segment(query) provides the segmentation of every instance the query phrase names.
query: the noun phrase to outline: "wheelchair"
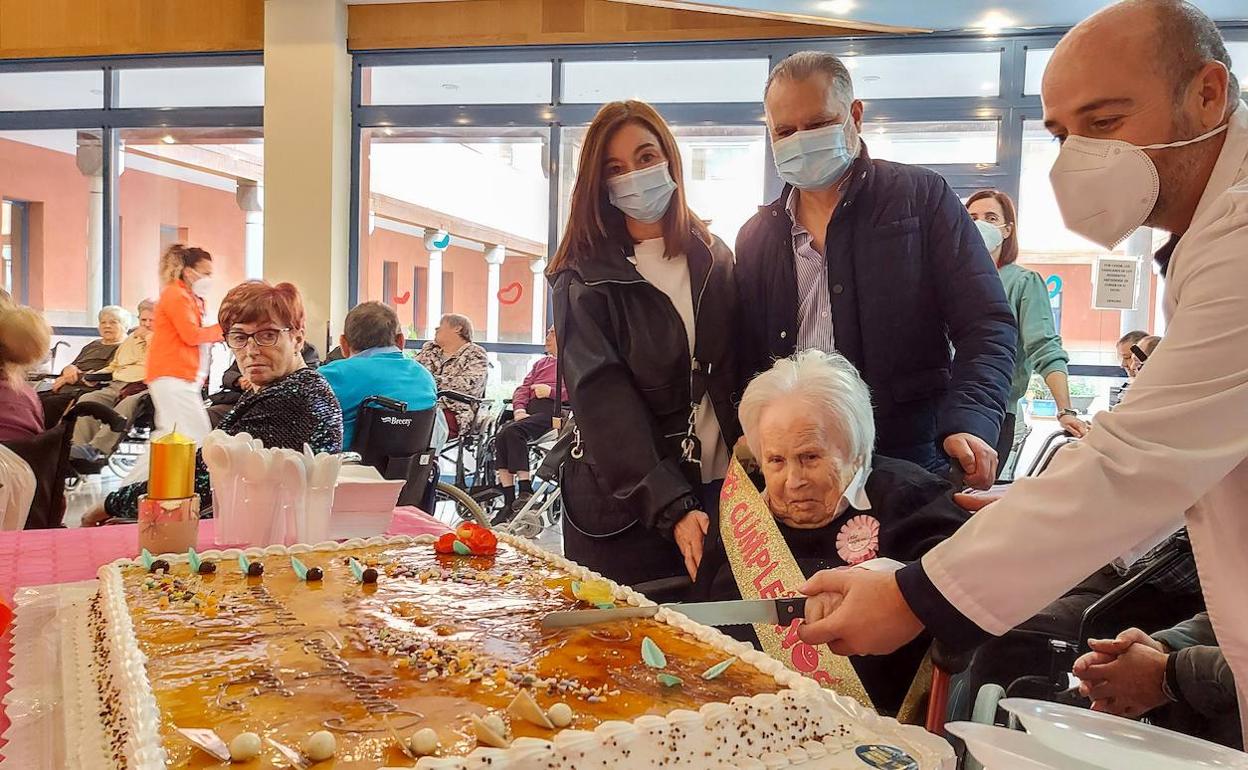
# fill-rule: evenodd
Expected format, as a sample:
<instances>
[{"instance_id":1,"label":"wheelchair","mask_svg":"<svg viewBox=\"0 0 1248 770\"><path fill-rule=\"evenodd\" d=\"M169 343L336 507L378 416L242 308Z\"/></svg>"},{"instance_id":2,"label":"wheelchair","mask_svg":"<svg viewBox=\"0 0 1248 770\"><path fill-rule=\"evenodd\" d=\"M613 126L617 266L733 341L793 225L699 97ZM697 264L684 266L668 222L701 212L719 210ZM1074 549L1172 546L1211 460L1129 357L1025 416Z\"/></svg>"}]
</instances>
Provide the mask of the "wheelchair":
<instances>
[{"instance_id":1,"label":"wheelchair","mask_svg":"<svg viewBox=\"0 0 1248 770\"><path fill-rule=\"evenodd\" d=\"M62 527L66 510L66 482L75 473L70 465L69 453L75 421L81 417L92 417L108 424L113 430L120 431L125 428L125 420L113 410L100 404L87 402L72 405L61 420L55 426L33 437L8 441L3 444L24 460L35 474L36 489L29 513L24 524L24 529L45 529Z\"/></svg>"},{"instance_id":2,"label":"wheelchair","mask_svg":"<svg viewBox=\"0 0 1248 770\"><path fill-rule=\"evenodd\" d=\"M406 480L397 504L417 506L452 527L466 519L488 527L488 521L479 507L465 492L444 481L436 475L440 459L433 447L433 434L438 412L437 408L408 412L406 403L381 396L373 396L364 400L359 407L356 433L350 451L359 455L363 464L374 467L384 478Z\"/></svg>"},{"instance_id":3,"label":"wheelchair","mask_svg":"<svg viewBox=\"0 0 1248 770\"><path fill-rule=\"evenodd\" d=\"M558 432L553 431L530 443L530 467L535 468L533 475L533 492L530 498L514 517L498 526L499 530L519 537L536 540L544 531L558 526L562 513L562 502L559 487L559 474L562 464L566 459L574 441L574 421L567 417Z\"/></svg>"},{"instance_id":4,"label":"wheelchair","mask_svg":"<svg viewBox=\"0 0 1248 770\"><path fill-rule=\"evenodd\" d=\"M114 446L102 459L93 461L71 457L69 462L73 473L66 481L67 490L72 490L85 483L90 476L99 474L106 469L119 478L124 478L129 474L145 451L155 427L155 409L149 394L144 390L120 400L117 405L129 398L136 398L137 402L129 418L118 416L124 422Z\"/></svg>"}]
</instances>

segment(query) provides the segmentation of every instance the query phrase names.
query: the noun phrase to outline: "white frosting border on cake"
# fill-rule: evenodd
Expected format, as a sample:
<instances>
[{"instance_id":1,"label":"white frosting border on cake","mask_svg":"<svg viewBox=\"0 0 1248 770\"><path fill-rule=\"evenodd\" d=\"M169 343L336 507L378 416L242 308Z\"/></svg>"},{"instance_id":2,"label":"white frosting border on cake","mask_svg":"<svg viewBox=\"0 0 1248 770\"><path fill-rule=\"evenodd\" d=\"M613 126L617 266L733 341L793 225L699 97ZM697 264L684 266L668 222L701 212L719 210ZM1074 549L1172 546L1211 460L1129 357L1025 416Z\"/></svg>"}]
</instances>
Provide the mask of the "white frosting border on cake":
<instances>
[{"instance_id":1,"label":"white frosting border on cake","mask_svg":"<svg viewBox=\"0 0 1248 770\"><path fill-rule=\"evenodd\" d=\"M953 753L948 744L917 727L902 725L824 689L758 650L664 607L656 618L772 676L784 691L735 697L728 703L709 703L697 711L674 710L665 717L643 716L631 722L607 722L590 731L567 729L556 734L553 741L521 738L506 749L480 747L463 757L423 757L415 767L428 769L513 768L517 770L546 769L554 759L567 768L592 755L595 766L628 768L658 765L657 759L672 760L675 749L712 767L720 763L763 768L800 766L821 751L837 751L863 739L887 741L912 754L922 770L952 767ZM129 730L126 750L129 767L135 770L164 770L167 762L160 735L160 714L125 601L122 567L141 566L139 559L121 559L99 568L101 604L116 681ZM200 558L212 560L236 559L240 553L258 557L388 546L435 543L434 535L367 538L317 544L203 551ZM603 580L609 584L617 602L634 606L655 606L647 597L523 539L497 532L499 540L518 551L542 560L580 580ZM759 752L751 742L764 736L786 749L782 752ZM850 738L815 740L849 726ZM171 564L188 562L188 554L161 554ZM741 730L741 724L751 725L754 735ZM800 712L798 721L787 715Z\"/></svg>"}]
</instances>

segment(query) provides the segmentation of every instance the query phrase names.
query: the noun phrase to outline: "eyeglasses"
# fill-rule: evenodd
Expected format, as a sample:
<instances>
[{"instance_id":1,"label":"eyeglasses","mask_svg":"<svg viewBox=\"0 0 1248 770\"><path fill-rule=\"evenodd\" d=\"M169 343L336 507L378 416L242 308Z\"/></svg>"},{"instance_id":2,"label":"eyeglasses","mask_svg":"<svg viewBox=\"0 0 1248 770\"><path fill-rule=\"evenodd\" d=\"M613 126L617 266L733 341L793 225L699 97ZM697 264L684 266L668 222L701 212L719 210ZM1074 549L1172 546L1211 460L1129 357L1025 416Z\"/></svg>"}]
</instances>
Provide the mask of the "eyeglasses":
<instances>
[{"instance_id":1,"label":"eyeglasses","mask_svg":"<svg viewBox=\"0 0 1248 770\"><path fill-rule=\"evenodd\" d=\"M258 347L272 347L278 343L281 333L290 331L289 327L278 329L263 329L251 334L238 331L231 331L225 335L225 341L228 347L235 350L240 350L246 347L249 341L254 340Z\"/></svg>"}]
</instances>

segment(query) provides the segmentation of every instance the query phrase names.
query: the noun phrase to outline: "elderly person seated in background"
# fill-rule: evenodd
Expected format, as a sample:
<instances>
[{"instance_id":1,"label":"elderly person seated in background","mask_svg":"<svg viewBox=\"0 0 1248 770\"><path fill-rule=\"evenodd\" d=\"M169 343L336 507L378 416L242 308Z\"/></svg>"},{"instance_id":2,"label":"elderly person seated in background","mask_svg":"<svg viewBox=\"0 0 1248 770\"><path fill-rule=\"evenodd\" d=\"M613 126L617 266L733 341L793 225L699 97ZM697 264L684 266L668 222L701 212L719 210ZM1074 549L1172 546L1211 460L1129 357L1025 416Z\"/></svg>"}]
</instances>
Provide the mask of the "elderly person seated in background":
<instances>
[{"instance_id":1,"label":"elderly person seated in background","mask_svg":"<svg viewBox=\"0 0 1248 770\"><path fill-rule=\"evenodd\" d=\"M494 523L499 524L511 519L526 503L532 495L529 442L537 439L552 430L554 416L569 399L566 384L561 398L557 403L553 393L557 372L557 346L555 329L552 325L547 332L545 340L546 355L535 363L512 397L513 420L500 428L494 440L498 480L503 492L504 507ZM518 494L516 487L517 479L519 483Z\"/></svg>"},{"instance_id":2,"label":"elderly person seated in background","mask_svg":"<svg viewBox=\"0 0 1248 770\"><path fill-rule=\"evenodd\" d=\"M471 320L460 314L445 314L435 331L434 340L427 342L415 357L434 377L438 391L451 391L479 399L484 399L489 362L486 350L473 342L473 326ZM441 397L437 406L444 411L451 438L471 430L477 413L477 404Z\"/></svg>"},{"instance_id":3,"label":"elderly person seated in background","mask_svg":"<svg viewBox=\"0 0 1248 770\"><path fill-rule=\"evenodd\" d=\"M805 579L826 568L851 567L876 558L911 562L954 533L970 515L952 502L952 484L910 462L874 455L875 426L868 388L852 364L841 355L808 350L775 362L771 369L755 377L745 390L739 412L746 442L760 464L765 485L763 497L784 542L767 543L771 555L784 554L777 563L794 562ZM884 713L897 714L931 640L922 637L889 656L850 658L853 667L876 708ZM732 534L732 514L725 512L718 532L712 528L693 590L694 600L729 600L742 598L742 575L736 575L724 543ZM759 647L759 638L751 627L730 627L724 630Z\"/></svg>"},{"instance_id":4,"label":"elderly person seated in background","mask_svg":"<svg viewBox=\"0 0 1248 770\"><path fill-rule=\"evenodd\" d=\"M219 316L226 343L240 362L242 372L254 386L219 424L219 429L229 434L245 432L264 443L265 448L283 448L301 451L307 443L314 452L340 453L342 445L342 414L337 399L321 374L307 367L299 353L305 341L305 310L299 290L291 283L270 284L263 281L249 281L232 288L222 301ZM84 516L83 526L102 524L108 517L136 519L139 498L146 493L146 481L124 487L107 496L104 505ZM201 458L197 460L195 483L204 511L210 504L210 478Z\"/></svg>"},{"instance_id":5,"label":"elderly person seated in background","mask_svg":"<svg viewBox=\"0 0 1248 770\"><path fill-rule=\"evenodd\" d=\"M127 310L118 306L106 306L100 310L97 319L100 338L87 343L72 362L66 366L46 390L41 390L40 397L43 404L46 428L50 428L58 422L71 404L79 397L93 390L94 386L83 379L83 375L103 370L111 361L126 335L129 319Z\"/></svg>"},{"instance_id":6,"label":"elderly person seated in background","mask_svg":"<svg viewBox=\"0 0 1248 770\"><path fill-rule=\"evenodd\" d=\"M145 389L144 383L148 345L153 328L155 304L152 300L143 300L138 307L138 326L117 348L111 361L98 371L113 378L100 387L81 396L78 401L98 403L116 409L126 420L131 417L139 402L138 393ZM75 423L70 456L90 462L99 462L110 453L117 443L118 435L97 419L89 417L81 417Z\"/></svg>"},{"instance_id":7,"label":"elderly person seated in background","mask_svg":"<svg viewBox=\"0 0 1248 770\"><path fill-rule=\"evenodd\" d=\"M434 408L437 399L434 379L426 368L403 354L405 339L395 310L380 302L372 301L359 304L348 313L340 340L340 347L346 358L325 364L319 371L327 381L341 405L343 416L343 449L351 449L360 405L368 397L381 396L405 403L409 411L421 411Z\"/></svg>"},{"instance_id":8,"label":"elderly person seated in background","mask_svg":"<svg viewBox=\"0 0 1248 770\"><path fill-rule=\"evenodd\" d=\"M0 298L0 442L33 437L44 431L44 416L40 400L24 379L27 371L46 357L50 342L51 331L43 317L31 308L17 306Z\"/></svg>"}]
</instances>

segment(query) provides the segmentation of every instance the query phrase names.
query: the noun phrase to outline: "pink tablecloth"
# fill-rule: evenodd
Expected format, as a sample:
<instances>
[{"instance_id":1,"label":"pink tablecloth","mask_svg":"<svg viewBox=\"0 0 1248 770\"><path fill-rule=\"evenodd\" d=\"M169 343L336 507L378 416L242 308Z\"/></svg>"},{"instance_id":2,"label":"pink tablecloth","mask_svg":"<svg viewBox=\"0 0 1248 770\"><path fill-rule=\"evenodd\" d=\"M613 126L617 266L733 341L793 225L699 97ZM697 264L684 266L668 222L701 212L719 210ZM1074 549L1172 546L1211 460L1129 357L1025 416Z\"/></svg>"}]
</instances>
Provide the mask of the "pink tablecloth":
<instances>
[{"instance_id":1,"label":"pink tablecloth","mask_svg":"<svg viewBox=\"0 0 1248 770\"><path fill-rule=\"evenodd\" d=\"M94 578L100 566L120 558L137 555L137 525L117 525L108 527L0 532L0 598L11 605L15 591L20 587L82 581ZM415 508L402 507L396 509L386 534L397 535L440 534L449 530L445 525ZM0 704L9 690L10 632L0 637ZM203 520L199 529L199 550L213 549L213 520ZM8 729L9 721L0 705L0 736Z\"/></svg>"}]
</instances>

